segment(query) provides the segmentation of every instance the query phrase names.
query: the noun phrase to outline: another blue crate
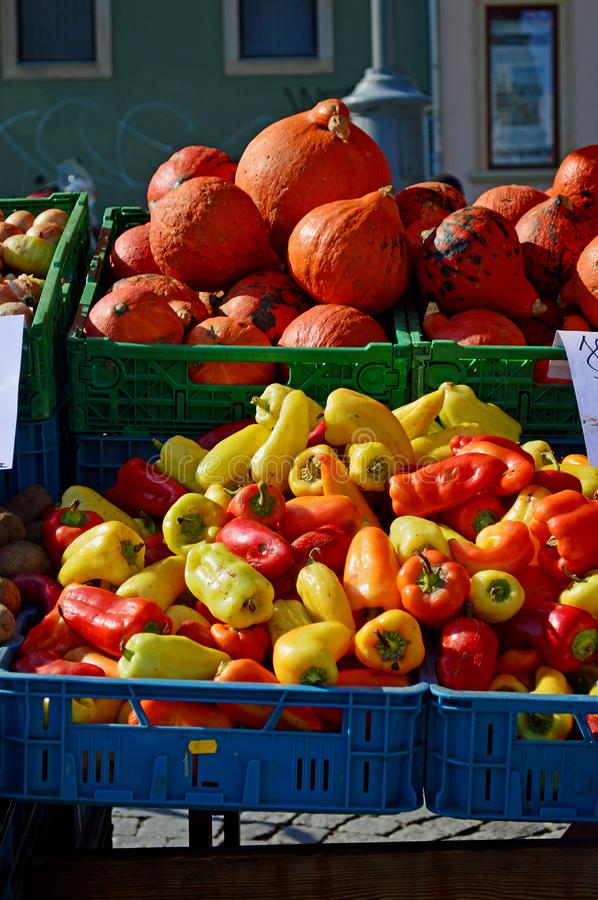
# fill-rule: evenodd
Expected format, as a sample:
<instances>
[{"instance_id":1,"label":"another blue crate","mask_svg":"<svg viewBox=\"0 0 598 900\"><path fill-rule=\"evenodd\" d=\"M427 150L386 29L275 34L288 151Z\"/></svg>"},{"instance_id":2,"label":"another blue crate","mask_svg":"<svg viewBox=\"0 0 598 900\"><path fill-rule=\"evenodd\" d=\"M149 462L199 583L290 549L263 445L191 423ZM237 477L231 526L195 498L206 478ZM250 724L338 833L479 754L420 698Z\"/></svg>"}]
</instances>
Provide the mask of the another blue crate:
<instances>
[{"instance_id":1,"label":"another blue crate","mask_svg":"<svg viewBox=\"0 0 598 900\"><path fill-rule=\"evenodd\" d=\"M575 695L538 695L491 692L459 692L432 685L429 704L425 788L426 806L437 814L472 819L590 822L598 821L598 741L593 738L585 717L591 713L598 713L598 697ZM573 713L576 721L574 736L564 741L521 740L517 736L517 715L522 712Z\"/></svg>"},{"instance_id":2,"label":"another blue crate","mask_svg":"<svg viewBox=\"0 0 598 900\"><path fill-rule=\"evenodd\" d=\"M32 484L39 484L45 487L54 500L61 497L63 475L68 455L65 451L66 429L67 425L64 406L47 419L37 422L17 422L13 468L8 470L0 471L0 505L21 490Z\"/></svg>"},{"instance_id":3,"label":"another blue crate","mask_svg":"<svg viewBox=\"0 0 598 900\"><path fill-rule=\"evenodd\" d=\"M228 810L287 810L321 812L389 814L416 809L422 805L427 686L422 684L400 689L357 689L156 680L102 679L17 674L7 671L22 639L18 634L0 650L0 796L48 802ZM78 697L106 697L130 701L139 719L144 722L140 699L183 700L223 705L246 703L271 706L268 720L262 729L228 729L108 725L79 725L71 723L71 701ZM340 731L307 732L277 730L280 714L288 707L307 706L341 712ZM19 633L23 628L27 611L19 616Z\"/></svg>"},{"instance_id":4,"label":"another blue crate","mask_svg":"<svg viewBox=\"0 0 598 900\"><path fill-rule=\"evenodd\" d=\"M114 485L118 469L129 459L134 457L149 460L156 460L160 453L152 443L152 437L164 441L173 435L147 437L138 435L90 434L77 434L73 436L75 469L74 483L92 488L101 493Z\"/></svg>"}]
</instances>

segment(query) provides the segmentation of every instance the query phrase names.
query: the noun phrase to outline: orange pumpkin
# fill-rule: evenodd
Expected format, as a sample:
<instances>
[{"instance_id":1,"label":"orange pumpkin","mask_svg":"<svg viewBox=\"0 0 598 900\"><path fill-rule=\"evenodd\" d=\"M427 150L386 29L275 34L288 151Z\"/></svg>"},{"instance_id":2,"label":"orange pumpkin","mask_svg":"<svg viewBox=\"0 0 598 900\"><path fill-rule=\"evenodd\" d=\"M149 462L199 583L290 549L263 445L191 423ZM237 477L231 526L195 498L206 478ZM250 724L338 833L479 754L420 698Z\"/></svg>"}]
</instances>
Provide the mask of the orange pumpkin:
<instances>
[{"instance_id":1,"label":"orange pumpkin","mask_svg":"<svg viewBox=\"0 0 598 900\"><path fill-rule=\"evenodd\" d=\"M477 206L483 206L499 213L513 225L530 209L546 199L546 194L530 186L517 184L496 186L481 194L472 205Z\"/></svg>"},{"instance_id":2,"label":"orange pumpkin","mask_svg":"<svg viewBox=\"0 0 598 900\"><path fill-rule=\"evenodd\" d=\"M598 214L598 143L573 150L563 159L555 175L552 187L553 195L562 194L579 202L594 214Z\"/></svg>"},{"instance_id":3,"label":"orange pumpkin","mask_svg":"<svg viewBox=\"0 0 598 900\"><path fill-rule=\"evenodd\" d=\"M234 181L237 165L226 153L218 149L199 145L191 145L183 148L175 153L166 161L159 166L149 182L147 193L148 208L166 194L192 178L202 176L215 176Z\"/></svg>"},{"instance_id":4,"label":"orange pumpkin","mask_svg":"<svg viewBox=\"0 0 598 900\"><path fill-rule=\"evenodd\" d=\"M561 299L567 304L575 304L580 308L584 316L594 328L598 330L598 235L587 244L578 259L573 273L561 292Z\"/></svg>"},{"instance_id":5,"label":"orange pumpkin","mask_svg":"<svg viewBox=\"0 0 598 900\"><path fill-rule=\"evenodd\" d=\"M357 126L351 123L349 110L340 99L325 99L311 109L277 121L267 127L251 141L241 156L235 178L236 184L251 196L266 222L272 245L283 259L290 233L301 218L314 208L333 201L360 197L391 182L392 176L387 160L376 142Z\"/></svg>"},{"instance_id":6,"label":"orange pumpkin","mask_svg":"<svg viewBox=\"0 0 598 900\"><path fill-rule=\"evenodd\" d=\"M443 182L431 181L409 185L396 194L396 201L403 226L407 228L427 211L434 209L444 210L446 214L466 206L466 202L461 192L455 187Z\"/></svg>"},{"instance_id":7,"label":"orange pumpkin","mask_svg":"<svg viewBox=\"0 0 598 900\"><path fill-rule=\"evenodd\" d=\"M274 363L251 361L245 362L223 361L194 362L189 365L189 379L196 384L238 384L242 385L267 384L275 380L276 367ZM187 334L186 343L192 345L214 346L219 345L268 347L270 342L263 332L250 323L233 319L224 316L207 319Z\"/></svg>"},{"instance_id":8,"label":"orange pumpkin","mask_svg":"<svg viewBox=\"0 0 598 900\"><path fill-rule=\"evenodd\" d=\"M294 279L316 302L346 305L374 314L388 309L399 300L407 285L409 270L406 239L391 186L367 194L361 198L335 201L315 208L300 220L291 234L288 245L288 266Z\"/></svg>"},{"instance_id":9,"label":"orange pumpkin","mask_svg":"<svg viewBox=\"0 0 598 900\"><path fill-rule=\"evenodd\" d=\"M188 181L153 204L150 227L150 244L154 258L163 273L179 279L193 288L203 291L217 291L226 288L245 275L263 268L278 268L280 263L269 244L265 225L256 206L246 193L228 180L215 177L198 177Z\"/></svg>"},{"instance_id":10,"label":"orange pumpkin","mask_svg":"<svg viewBox=\"0 0 598 900\"><path fill-rule=\"evenodd\" d=\"M159 273L160 271L152 255L149 240L150 222L128 229L118 236L110 252L109 261L113 279L116 281L127 277L149 273Z\"/></svg>"},{"instance_id":11,"label":"orange pumpkin","mask_svg":"<svg viewBox=\"0 0 598 900\"><path fill-rule=\"evenodd\" d=\"M287 325L308 307L308 298L290 276L275 271L254 273L240 280L229 290L220 306L220 311L233 319L249 321L262 331L273 344L277 343Z\"/></svg>"},{"instance_id":12,"label":"orange pumpkin","mask_svg":"<svg viewBox=\"0 0 598 900\"><path fill-rule=\"evenodd\" d=\"M422 321L423 332L429 340L451 340L461 345L477 346L482 345L501 345L524 346L526 342L524 335L514 323L501 314L488 309L470 309L449 318L438 311L436 304L431 304Z\"/></svg>"},{"instance_id":13,"label":"orange pumpkin","mask_svg":"<svg viewBox=\"0 0 598 900\"><path fill-rule=\"evenodd\" d=\"M380 324L370 316L363 312L349 306L329 304L310 308L295 319L285 330L279 342L279 346L312 348L323 347L355 347L366 346L370 343L388 342L388 338Z\"/></svg>"},{"instance_id":14,"label":"orange pumpkin","mask_svg":"<svg viewBox=\"0 0 598 900\"><path fill-rule=\"evenodd\" d=\"M428 235L430 231L437 227L443 221L447 214L445 209L435 206L429 206L422 210L420 216L416 219L406 228L405 233L411 265L414 266L421 250L425 239Z\"/></svg>"},{"instance_id":15,"label":"orange pumpkin","mask_svg":"<svg viewBox=\"0 0 598 900\"><path fill-rule=\"evenodd\" d=\"M117 342L152 344L158 343L169 344L177 344L183 342L184 328L180 319L164 299L141 285L121 283L92 306L87 318L84 331L87 337L107 337Z\"/></svg>"},{"instance_id":16,"label":"orange pumpkin","mask_svg":"<svg viewBox=\"0 0 598 900\"><path fill-rule=\"evenodd\" d=\"M165 275L149 273L123 279L117 282L114 287L126 284L137 286L142 286L150 292L163 298L177 314L181 320L186 331L208 318L208 312L198 294L180 281Z\"/></svg>"},{"instance_id":17,"label":"orange pumpkin","mask_svg":"<svg viewBox=\"0 0 598 900\"><path fill-rule=\"evenodd\" d=\"M598 223L585 212L582 206L568 197L558 194L531 208L517 223L516 230L521 244L526 274L530 282L536 287L542 298L554 298L572 275L578 258L584 247L598 232Z\"/></svg>"}]
</instances>

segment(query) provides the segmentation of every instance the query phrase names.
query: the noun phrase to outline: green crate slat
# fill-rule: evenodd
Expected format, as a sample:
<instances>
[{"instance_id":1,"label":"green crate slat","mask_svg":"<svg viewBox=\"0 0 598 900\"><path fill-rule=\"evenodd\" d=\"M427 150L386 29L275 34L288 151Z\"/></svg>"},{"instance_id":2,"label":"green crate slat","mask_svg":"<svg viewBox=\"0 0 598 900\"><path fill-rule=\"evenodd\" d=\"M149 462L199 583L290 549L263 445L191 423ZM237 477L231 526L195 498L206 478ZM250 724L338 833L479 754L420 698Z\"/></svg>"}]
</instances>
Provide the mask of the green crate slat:
<instances>
[{"instance_id":1,"label":"green crate slat","mask_svg":"<svg viewBox=\"0 0 598 900\"><path fill-rule=\"evenodd\" d=\"M82 336L85 319L93 303L103 295L110 284L108 258L114 239L126 229L148 221L149 213L138 208L111 208L106 210L97 249L91 263L81 299L67 342L70 377L72 431L97 433L114 432L146 434L159 429L167 432L173 429L192 434L220 423L232 421L255 414L250 398L261 392L260 386L195 385L188 378L188 364L193 361L270 361L288 367L290 376L279 370L278 378L323 403L330 391L341 386L367 393L394 407L401 405L409 400L409 380L411 364L410 340L404 328L399 329L398 343L372 344L364 348L305 349L239 347L211 347L127 344Z\"/></svg>"},{"instance_id":2,"label":"green crate slat","mask_svg":"<svg viewBox=\"0 0 598 900\"><path fill-rule=\"evenodd\" d=\"M538 346L462 346L453 341L440 340L426 341L422 336L420 320L414 301L410 299L407 303L407 333L412 346L411 400L437 388L444 380L469 385L483 401L495 403L521 423L525 434L578 434L581 428L575 395L571 385L543 384L534 380L534 365L539 361L566 358L564 349Z\"/></svg>"},{"instance_id":3,"label":"green crate slat","mask_svg":"<svg viewBox=\"0 0 598 900\"><path fill-rule=\"evenodd\" d=\"M19 421L40 421L49 418L55 410L66 375L65 337L71 322L82 287L89 258L91 237L89 208L86 194L68 193L56 193L44 198L20 198L0 199L0 207L6 217L15 210L26 209L36 216L45 209L57 208L69 213L69 218L56 249L30 328L24 330L18 412Z\"/></svg>"}]
</instances>

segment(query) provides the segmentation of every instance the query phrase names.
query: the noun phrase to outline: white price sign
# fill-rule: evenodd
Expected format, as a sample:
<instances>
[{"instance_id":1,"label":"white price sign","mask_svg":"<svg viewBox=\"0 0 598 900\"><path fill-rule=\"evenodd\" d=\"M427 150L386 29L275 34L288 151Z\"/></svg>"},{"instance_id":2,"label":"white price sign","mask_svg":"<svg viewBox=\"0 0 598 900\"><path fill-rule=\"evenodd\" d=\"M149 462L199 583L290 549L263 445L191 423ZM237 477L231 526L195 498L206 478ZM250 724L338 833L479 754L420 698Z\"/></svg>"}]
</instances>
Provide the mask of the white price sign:
<instances>
[{"instance_id":1,"label":"white price sign","mask_svg":"<svg viewBox=\"0 0 598 900\"><path fill-rule=\"evenodd\" d=\"M554 346L564 347L567 355L567 361L550 361L548 373L549 377L568 378L572 380L582 425L588 458L591 465L598 466L598 332L556 331Z\"/></svg>"},{"instance_id":2,"label":"white price sign","mask_svg":"<svg viewBox=\"0 0 598 900\"><path fill-rule=\"evenodd\" d=\"M25 320L22 315L0 317L0 470L9 469L13 467L14 448L17 414L23 331Z\"/></svg>"}]
</instances>

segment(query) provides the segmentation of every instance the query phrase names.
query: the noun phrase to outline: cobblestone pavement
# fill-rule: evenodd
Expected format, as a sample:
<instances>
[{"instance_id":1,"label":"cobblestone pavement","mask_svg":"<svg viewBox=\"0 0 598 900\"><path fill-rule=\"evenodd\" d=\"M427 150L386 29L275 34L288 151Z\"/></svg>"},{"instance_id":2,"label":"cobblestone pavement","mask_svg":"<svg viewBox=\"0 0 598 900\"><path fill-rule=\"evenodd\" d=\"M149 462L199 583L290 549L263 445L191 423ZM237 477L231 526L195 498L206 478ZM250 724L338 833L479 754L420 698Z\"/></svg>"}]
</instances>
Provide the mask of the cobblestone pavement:
<instances>
[{"instance_id":1,"label":"cobblestone pavement","mask_svg":"<svg viewBox=\"0 0 598 900\"><path fill-rule=\"evenodd\" d=\"M491 821L487 822L439 817L424 808L417 811L389 816L316 814L273 812L245 812L241 814L241 845L356 843L380 841L412 841L533 838L559 838L566 829L566 825L558 823ZM129 809L119 808L113 811L113 844L114 848L155 847L188 846L188 823L186 810ZM214 817L213 842L216 847L223 835L223 824L221 819Z\"/></svg>"}]
</instances>

